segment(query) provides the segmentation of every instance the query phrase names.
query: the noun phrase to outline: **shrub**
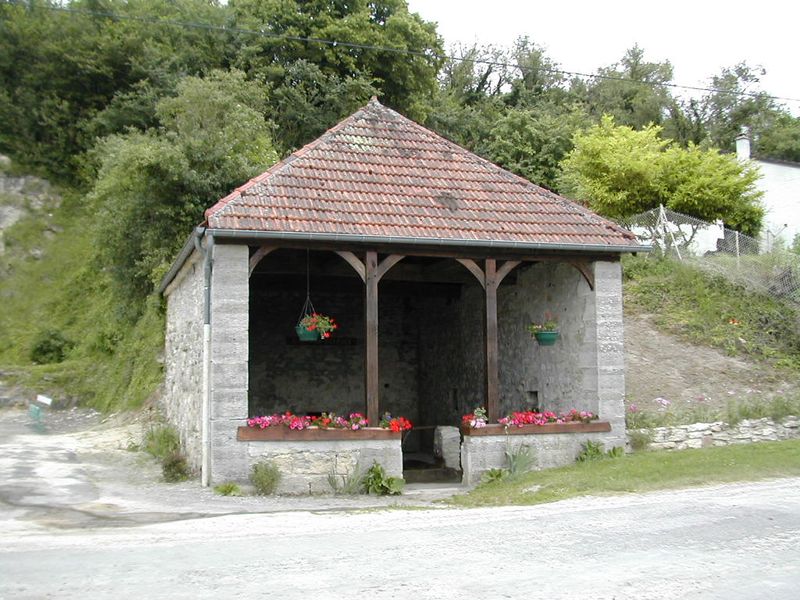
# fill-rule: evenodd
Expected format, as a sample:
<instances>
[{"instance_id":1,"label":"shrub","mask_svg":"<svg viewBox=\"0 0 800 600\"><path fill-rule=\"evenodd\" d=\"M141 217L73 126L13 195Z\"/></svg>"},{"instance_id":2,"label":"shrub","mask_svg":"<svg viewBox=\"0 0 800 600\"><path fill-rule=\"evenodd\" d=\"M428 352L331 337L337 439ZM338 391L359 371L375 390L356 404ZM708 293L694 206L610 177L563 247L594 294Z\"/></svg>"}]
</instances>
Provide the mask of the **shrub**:
<instances>
[{"instance_id":1,"label":"shrub","mask_svg":"<svg viewBox=\"0 0 800 600\"><path fill-rule=\"evenodd\" d=\"M189 478L191 472L185 457L182 453L176 451L167 455L162 461L162 470L164 478L167 482L177 482L184 481Z\"/></svg>"},{"instance_id":2,"label":"shrub","mask_svg":"<svg viewBox=\"0 0 800 600\"><path fill-rule=\"evenodd\" d=\"M577 462L585 462L605 459L608 458L619 458L624 455L624 449L621 447L614 447L606 452L603 451L603 444L589 440L583 444L583 448L577 457Z\"/></svg>"},{"instance_id":3,"label":"shrub","mask_svg":"<svg viewBox=\"0 0 800 600\"><path fill-rule=\"evenodd\" d=\"M173 427L166 425L157 425L148 430L145 434L142 449L157 459L164 459L180 450L180 439L178 433Z\"/></svg>"},{"instance_id":4,"label":"shrub","mask_svg":"<svg viewBox=\"0 0 800 600\"><path fill-rule=\"evenodd\" d=\"M241 496L241 489L237 483L231 482L225 482L214 487L214 491L219 494L223 496Z\"/></svg>"},{"instance_id":5,"label":"shrub","mask_svg":"<svg viewBox=\"0 0 800 600\"><path fill-rule=\"evenodd\" d=\"M649 430L632 430L628 432L629 444L634 451L640 451L648 448L653 439L653 433Z\"/></svg>"},{"instance_id":6,"label":"shrub","mask_svg":"<svg viewBox=\"0 0 800 600\"><path fill-rule=\"evenodd\" d=\"M509 447L505 453L508 465L507 473L510 478L513 478L533 470L536 463L536 459L535 450L528 446L521 445L514 449Z\"/></svg>"},{"instance_id":7,"label":"shrub","mask_svg":"<svg viewBox=\"0 0 800 600\"><path fill-rule=\"evenodd\" d=\"M482 479L483 483L490 483L504 480L509 474L508 469L498 468L490 469L484 473Z\"/></svg>"},{"instance_id":8,"label":"shrub","mask_svg":"<svg viewBox=\"0 0 800 600\"><path fill-rule=\"evenodd\" d=\"M376 461L367 471L363 479L362 487L366 493L380 495L398 495L402 493L405 482L402 478L392 477L387 476L382 466Z\"/></svg>"},{"instance_id":9,"label":"shrub","mask_svg":"<svg viewBox=\"0 0 800 600\"><path fill-rule=\"evenodd\" d=\"M66 338L58 330L43 330L36 338L30 353L30 360L36 363L41 364L61 363L74 346L74 342Z\"/></svg>"},{"instance_id":10,"label":"shrub","mask_svg":"<svg viewBox=\"0 0 800 600\"><path fill-rule=\"evenodd\" d=\"M362 491L363 485L363 480L364 476L360 468L357 465L354 471L346 475L337 476L333 468L328 472L327 480L332 489L335 494L354 495Z\"/></svg>"},{"instance_id":11,"label":"shrub","mask_svg":"<svg viewBox=\"0 0 800 600\"><path fill-rule=\"evenodd\" d=\"M281 475L277 467L270 461L262 461L253 465L251 471L250 480L254 487L257 495L269 495L274 494L280 481Z\"/></svg>"}]
</instances>

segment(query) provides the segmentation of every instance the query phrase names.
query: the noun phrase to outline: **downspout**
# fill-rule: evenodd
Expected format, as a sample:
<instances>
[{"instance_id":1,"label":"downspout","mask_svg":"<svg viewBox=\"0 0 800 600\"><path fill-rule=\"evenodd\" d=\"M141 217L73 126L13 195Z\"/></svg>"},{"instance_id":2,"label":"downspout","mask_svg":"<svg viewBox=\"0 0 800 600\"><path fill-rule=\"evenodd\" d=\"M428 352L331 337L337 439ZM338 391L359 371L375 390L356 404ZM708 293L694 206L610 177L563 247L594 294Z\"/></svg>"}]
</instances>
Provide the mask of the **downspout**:
<instances>
[{"instance_id":1,"label":"downspout","mask_svg":"<svg viewBox=\"0 0 800 600\"><path fill-rule=\"evenodd\" d=\"M204 257L204 289L203 312L203 357L202 390L201 441L201 486L206 487L210 486L211 476L210 417L211 395L210 377L211 357L211 276L212 272L214 239L213 235L204 228L198 228L198 235L194 237L195 248ZM206 247L203 248L201 240L203 236L207 237Z\"/></svg>"}]
</instances>

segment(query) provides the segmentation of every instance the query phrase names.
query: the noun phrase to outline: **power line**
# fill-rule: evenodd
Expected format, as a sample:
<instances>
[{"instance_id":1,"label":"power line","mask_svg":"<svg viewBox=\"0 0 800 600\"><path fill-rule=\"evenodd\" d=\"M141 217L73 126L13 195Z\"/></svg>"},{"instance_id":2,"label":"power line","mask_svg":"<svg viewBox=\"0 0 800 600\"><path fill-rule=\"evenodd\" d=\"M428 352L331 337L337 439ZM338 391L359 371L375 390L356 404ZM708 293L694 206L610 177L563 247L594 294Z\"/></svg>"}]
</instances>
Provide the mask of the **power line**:
<instances>
[{"instance_id":1,"label":"power line","mask_svg":"<svg viewBox=\"0 0 800 600\"><path fill-rule=\"evenodd\" d=\"M320 38L298 36L276 33L260 29L256 30L188 21L182 21L145 16L125 15L113 12L70 8L65 6L35 5L35 7L73 15L135 21L158 25L163 25L235 34L251 35L281 40L302 42L364 50L369 50L414 56L430 60L465 62L494 67L510 68L524 70L521 65L484 59L474 59L430 52L424 52L394 47L365 44ZM671 83L652 83L619 76L585 73L545 67L541 67L541 71L556 75L633 83L639 85L654 87L660 86L669 88L767 99L779 101L800 103L800 98L793 98L769 95L763 92L734 91L711 87L693 86ZM27 5L30 9L34 6L30 3L19 0L0 0L0 4Z\"/></svg>"}]
</instances>

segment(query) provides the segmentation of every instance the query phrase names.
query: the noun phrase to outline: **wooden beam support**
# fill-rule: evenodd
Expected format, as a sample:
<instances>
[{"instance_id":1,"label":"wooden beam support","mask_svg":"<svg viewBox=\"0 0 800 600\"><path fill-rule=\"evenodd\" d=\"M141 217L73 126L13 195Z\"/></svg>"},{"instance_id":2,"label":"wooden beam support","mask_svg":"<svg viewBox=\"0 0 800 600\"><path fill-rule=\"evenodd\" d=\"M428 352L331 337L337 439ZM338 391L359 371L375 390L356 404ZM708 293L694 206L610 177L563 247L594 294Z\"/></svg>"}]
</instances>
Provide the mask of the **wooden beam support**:
<instances>
[{"instance_id":1,"label":"wooden beam support","mask_svg":"<svg viewBox=\"0 0 800 600\"><path fill-rule=\"evenodd\" d=\"M592 268L591 263L584 261L571 261L567 264L569 264L579 271L582 275L588 284L591 290L594 290L595 286L595 282L594 275Z\"/></svg>"},{"instance_id":2,"label":"wooden beam support","mask_svg":"<svg viewBox=\"0 0 800 600\"><path fill-rule=\"evenodd\" d=\"M456 260L471 272L475 277L484 289L486 288L485 280L485 276L483 270L471 259L465 259L457 258Z\"/></svg>"},{"instance_id":3,"label":"wooden beam support","mask_svg":"<svg viewBox=\"0 0 800 600\"><path fill-rule=\"evenodd\" d=\"M499 379L498 356L498 328L497 305L497 288L499 284L498 273L496 269L496 261L492 259L485 259L485 348L486 370L486 405L489 421L496 421L499 417Z\"/></svg>"},{"instance_id":4,"label":"wooden beam support","mask_svg":"<svg viewBox=\"0 0 800 600\"><path fill-rule=\"evenodd\" d=\"M261 260L266 256L273 251L277 249L277 246L261 245L249 259L249 276L251 276L256 267Z\"/></svg>"},{"instance_id":5,"label":"wooden beam support","mask_svg":"<svg viewBox=\"0 0 800 600\"><path fill-rule=\"evenodd\" d=\"M505 277L516 267L521 264L522 261L513 261L509 260L504 263L497 271L497 285L499 286Z\"/></svg>"},{"instance_id":6,"label":"wooden beam support","mask_svg":"<svg viewBox=\"0 0 800 600\"><path fill-rule=\"evenodd\" d=\"M364 265L365 269L365 375L366 409L369 424L375 426L379 420L379 381L378 344L378 257L376 251L367 251Z\"/></svg>"},{"instance_id":7,"label":"wooden beam support","mask_svg":"<svg viewBox=\"0 0 800 600\"><path fill-rule=\"evenodd\" d=\"M376 275L379 280L394 266L398 263L405 258L405 255L394 254L387 257L381 261L377 268Z\"/></svg>"},{"instance_id":8,"label":"wooden beam support","mask_svg":"<svg viewBox=\"0 0 800 600\"><path fill-rule=\"evenodd\" d=\"M364 264L354 253L347 251L340 251L336 250L335 252L349 264L358 274L362 281L366 283L366 273Z\"/></svg>"}]
</instances>

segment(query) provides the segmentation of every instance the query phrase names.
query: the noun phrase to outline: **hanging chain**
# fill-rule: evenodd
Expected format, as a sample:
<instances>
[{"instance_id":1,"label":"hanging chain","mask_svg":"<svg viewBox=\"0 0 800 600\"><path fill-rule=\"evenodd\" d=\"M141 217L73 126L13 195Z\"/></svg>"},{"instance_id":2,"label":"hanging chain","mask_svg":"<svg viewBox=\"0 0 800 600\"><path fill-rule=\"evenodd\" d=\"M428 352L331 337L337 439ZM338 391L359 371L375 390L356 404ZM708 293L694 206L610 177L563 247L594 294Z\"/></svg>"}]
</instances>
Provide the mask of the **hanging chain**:
<instances>
[{"instance_id":1,"label":"hanging chain","mask_svg":"<svg viewBox=\"0 0 800 600\"><path fill-rule=\"evenodd\" d=\"M299 324L306 315L310 315L316 312L310 297L310 252L307 248L306 265L306 298L297 323Z\"/></svg>"}]
</instances>

